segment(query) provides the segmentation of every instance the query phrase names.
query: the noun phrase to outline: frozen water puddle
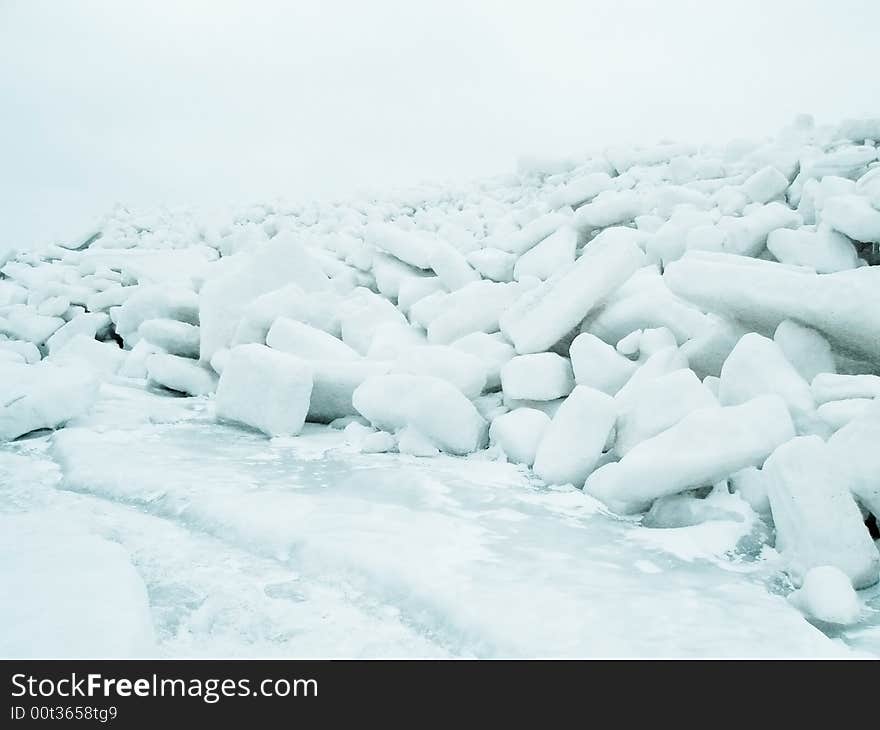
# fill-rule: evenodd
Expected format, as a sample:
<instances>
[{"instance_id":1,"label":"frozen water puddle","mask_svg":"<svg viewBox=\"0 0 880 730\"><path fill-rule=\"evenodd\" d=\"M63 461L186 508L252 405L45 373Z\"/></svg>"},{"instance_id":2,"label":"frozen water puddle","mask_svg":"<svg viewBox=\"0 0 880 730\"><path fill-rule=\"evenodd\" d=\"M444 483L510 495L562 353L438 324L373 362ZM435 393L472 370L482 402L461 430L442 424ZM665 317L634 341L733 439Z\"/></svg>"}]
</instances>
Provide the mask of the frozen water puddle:
<instances>
[{"instance_id":1,"label":"frozen water puddle","mask_svg":"<svg viewBox=\"0 0 880 730\"><path fill-rule=\"evenodd\" d=\"M67 546L87 565L93 600L127 612L134 626L120 627L116 646L98 643L94 651L103 655L144 653L145 635L153 642L147 653L178 656L832 656L880 652L877 605L864 622L840 637L811 625L773 589L774 562L726 555L745 534L741 523L717 523L679 530L650 530L611 516L581 491L538 488L516 467L485 460L356 454L346 447L341 434L325 428L308 429L300 438L270 440L251 432L214 423L204 400L169 398L127 388L105 386L103 399L89 417L61 431L9 444L0 453L0 499L8 563L27 545L43 546L36 560L44 574L70 569ZM83 586L59 584L47 609L45 595L32 596L27 594L0 604L5 626L35 600L32 613L49 623L60 605L82 621L84 635L101 632L102 612L90 613ZM27 638L21 636L2 645L4 655L29 653ZM132 564L147 588L141 597L127 570ZM68 653L91 653L85 639ZM146 603L149 620L137 613Z\"/></svg>"}]
</instances>

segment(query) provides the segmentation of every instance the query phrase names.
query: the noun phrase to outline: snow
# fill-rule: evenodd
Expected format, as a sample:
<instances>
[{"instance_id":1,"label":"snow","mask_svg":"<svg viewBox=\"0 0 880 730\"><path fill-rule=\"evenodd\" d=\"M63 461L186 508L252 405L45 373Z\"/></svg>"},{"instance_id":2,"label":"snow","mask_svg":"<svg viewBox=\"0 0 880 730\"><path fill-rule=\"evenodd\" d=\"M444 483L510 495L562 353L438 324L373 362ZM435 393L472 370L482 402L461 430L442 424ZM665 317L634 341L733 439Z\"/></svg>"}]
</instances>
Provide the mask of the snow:
<instances>
[{"instance_id":1,"label":"snow","mask_svg":"<svg viewBox=\"0 0 880 730\"><path fill-rule=\"evenodd\" d=\"M550 417L542 411L526 407L514 409L493 419L489 431L490 444L497 444L511 462L531 467L534 463L538 447L551 421Z\"/></svg>"},{"instance_id":2,"label":"snow","mask_svg":"<svg viewBox=\"0 0 880 730\"><path fill-rule=\"evenodd\" d=\"M520 355L541 352L553 346L584 319L588 314L643 264L643 253L634 243L615 245L612 239L603 239L601 233L589 245L572 267L552 277L539 287L524 293L500 318L501 331L508 337Z\"/></svg>"},{"instance_id":3,"label":"snow","mask_svg":"<svg viewBox=\"0 0 880 730\"><path fill-rule=\"evenodd\" d=\"M771 509L776 530L776 548L786 560L787 568L796 584L801 584L807 572L816 567L830 565L842 570L857 589L874 585L880 578L880 555L862 521L861 514L833 457L831 449L817 436L803 436L792 440L776 449L767 461L762 471L766 476Z\"/></svg>"},{"instance_id":4,"label":"snow","mask_svg":"<svg viewBox=\"0 0 880 730\"><path fill-rule=\"evenodd\" d=\"M570 360L552 352L516 356L511 359L501 368L500 375L501 385L506 398L521 400L538 400L549 401L566 396L573 390L575 383Z\"/></svg>"},{"instance_id":5,"label":"snow","mask_svg":"<svg viewBox=\"0 0 880 730\"><path fill-rule=\"evenodd\" d=\"M851 624L857 622L862 611L862 607L857 595L847 575L832 565L814 567L808 571L804 577L802 586L789 596L789 601L809 617L832 624Z\"/></svg>"},{"instance_id":6,"label":"snow","mask_svg":"<svg viewBox=\"0 0 880 730\"><path fill-rule=\"evenodd\" d=\"M579 384L557 410L539 443L534 462L534 473L549 484L570 484L580 487L598 462L614 425L616 413L613 399L606 394Z\"/></svg>"},{"instance_id":7,"label":"snow","mask_svg":"<svg viewBox=\"0 0 880 730\"><path fill-rule=\"evenodd\" d=\"M306 363L290 355L256 344L247 344L234 347L220 377L216 392L215 409L217 418L241 423L259 430L270 436L295 435L302 429L308 409L313 385L312 369Z\"/></svg>"},{"instance_id":8,"label":"snow","mask_svg":"<svg viewBox=\"0 0 880 730\"><path fill-rule=\"evenodd\" d=\"M391 431L410 425L432 441L442 450L454 454L466 454L477 450L486 444L488 426L470 401L455 387L441 378L426 375L390 374L369 377L354 391L352 402L356 410L378 428Z\"/></svg>"},{"instance_id":9,"label":"snow","mask_svg":"<svg viewBox=\"0 0 880 730\"><path fill-rule=\"evenodd\" d=\"M591 474L584 487L586 492L604 502L615 511L627 512L642 511L644 505L659 497L714 484L749 466L760 466L775 448L795 437L794 428L785 404L779 396L764 395L741 405L694 410L675 425L656 436L638 444L619 461L606 464Z\"/></svg>"}]
</instances>

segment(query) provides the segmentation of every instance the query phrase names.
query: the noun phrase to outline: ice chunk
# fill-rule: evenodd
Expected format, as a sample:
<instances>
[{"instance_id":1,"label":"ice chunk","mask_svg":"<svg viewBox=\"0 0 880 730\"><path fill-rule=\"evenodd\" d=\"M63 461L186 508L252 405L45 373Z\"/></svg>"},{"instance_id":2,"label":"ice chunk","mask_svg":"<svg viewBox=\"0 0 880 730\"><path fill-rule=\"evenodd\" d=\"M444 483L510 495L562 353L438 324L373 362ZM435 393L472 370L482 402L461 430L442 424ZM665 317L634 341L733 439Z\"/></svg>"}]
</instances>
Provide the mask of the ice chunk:
<instances>
[{"instance_id":1,"label":"ice chunk","mask_svg":"<svg viewBox=\"0 0 880 730\"><path fill-rule=\"evenodd\" d=\"M400 261L392 256L377 252L373 258L372 270L378 290L385 297L393 300L398 298L401 287L407 282L421 278L425 278L425 273Z\"/></svg>"},{"instance_id":2,"label":"ice chunk","mask_svg":"<svg viewBox=\"0 0 880 730\"><path fill-rule=\"evenodd\" d=\"M81 367L60 367L47 361L42 361L32 365L0 363L0 441L12 440L32 431L45 428L56 428L70 420L88 412L97 398L99 382L89 371Z\"/></svg>"},{"instance_id":3,"label":"ice chunk","mask_svg":"<svg viewBox=\"0 0 880 730\"><path fill-rule=\"evenodd\" d=\"M759 395L773 393L781 396L788 406L795 424L801 429L808 429L815 418L815 403L809 385L785 357L781 349L775 342L756 333L749 333L741 338L722 367L719 394L719 399L723 405L737 405L746 402Z\"/></svg>"},{"instance_id":4,"label":"ice chunk","mask_svg":"<svg viewBox=\"0 0 880 730\"><path fill-rule=\"evenodd\" d=\"M370 223L365 230L365 240L407 264L420 269L431 269L430 259L431 251L437 246L437 237L425 231L419 231L415 230L405 231L393 225L384 223Z\"/></svg>"},{"instance_id":5,"label":"ice chunk","mask_svg":"<svg viewBox=\"0 0 880 730\"><path fill-rule=\"evenodd\" d=\"M518 257L514 254L492 247L487 247L466 254L466 261L483 276L496 282L510 282L513 278L515 265Z\"/></svg>"},{"instance_id":6,"label":"ice chunk","mask_svg":"<svg viewBox=\"0 0 880 730\"><path fill-rule=\"evenodd\" d=\"M138 329L139 338L145 339L151 343L157 345L167 352L176 355L189 358L199 358L200 327L173 319L157 318L143 321Z\"/></svg>"},{"instance_id":7,"label":"ice chunk","mask_svg":"<svg viewBox=\"0 0 880 730\"><path fill-rule=\"evenodd\" d=\"M802 587L789 596L789 601L807 616L827 623L845 625L857 622L861 613L861 604L848 576L833 565L812 567L804 577Z\"/></svg>"},{"instance_id":8,"label":"ice chunk","mask_svg":"<svg viewBox=\"0 0 880 730\"><path fill-rule=\"evenodd\" d=\"M14 353L20 357L21 361L29 364L41 361L41 354L38 348L33 343L20 340L8 340L0 339L0 352Z\"/></svg>"},{"instance_id":9,"label":"ice chunk","mask_svg":"<svg viewBox=\"0 0 880 730\"><path fill-rule=\"evenodd\" d=\"M5 323L0 319L0 333L5 334L12 338L27 341L37 345L43 345L65 322L61 317L38 315L34 309L25 305L14 305L7 315Z\"/></svg>"},{"instance_id":10,"label":"ice chunk","mask_svg":"<svg viewBox=\"0 0 880 730\"><path fill-rule=\"evenodd\" d=\"M770 508L767 484L763 472L759 469L752 466L736 472L730 476L729 483L732 490L742 498L757 514L769 514Z\"/></svg>"},{"instance_id":11,"label":"ice chunk","mask_svg":"<svg viewBox=\"0 0 880 730\"><path fill-rule=\"evenodd\" d=\"M497 389L501 383L500 373L503 366L515 356L515 349L499 334L489 334L482 332L474 332L453 342L452 347L478 357L486 367L486 389Z\"/></svg>"},{"instance_id":12,"label":"ice chunk","mask_svg":"<svg viewBox=\"0 0 880 730\"><path fill-rule=\"evenodd\" d=\"M829 198L825 203L821 212L821 221L854 240L864 242L880 242L880 212L869 203L867 199L859 195L841 195Z\"/></svg>"},{"instance_id":13,"label":"ice chunk","mask_svg":"<svg viewBox=\"0 0 880 730\"><path fill-rule=\"evenodd\" d=\"M539 444L535 457L534 472L547 483L581 486L598 461L614 426L616 411L613 399L606 394L587 386L578 385L565 400L557 411Z\"/></svg>"},{"instance_id":14,"label":"ice chunk","mask_svg":"<svg viewBox=\"0 0 880 730\"><path fill-rule=\"evenodd\" d=\"M279 317L272 325L267 334L266 344L273 349L292 354L307 360L358 360L361 356L344 342L321 330L304 323L284 317Z\"/></svg>"},{"instance_id":15,"label":"ice chunk","mask_svg":"<svg viewBox=\"0 0 880 730\"><path fill-rule=\"evenodd\" d=\"M395 360L401 352L415 346L425 345L427 341L423 330L417 327L397 322L391 322L377 326L374 332L367 355L372 360Z\"/></svg>"},{"instance_id":16,"label":"ice chunk","mask_svg":"<svg viewBox=\"0 0 880 730\"><path fill-rule=\"evenodd\" d=\"M99 342L86 335L75 335L60 348L56 348L49 358L53 362L59 365L65 365L75 363L93 371L100 376L109 377L116 374L127 357L125 352L114 342Z\"/></svg>"},{"instance_id":17,"label":"ice chunk","mask_svg":"<svg viewBox=\"0 0 880 730\"><path fill-rule=\"evenodd\" d=\"M158 353L149 356L146 360L146 369L149 380L168 389L194 396L201 396L214 392L217 387L217 378L215 374L196 360L175 355L162 353Z\"/></svg>"},{"instance_id":18,"label":"ice chunk","mask_svg":"<svg viewBox=\"0 0 880 730\"><path fill-rule=\"evenodd\" d=\"M492 444L497 444L511 462L525 465L531 467L534 462L538 446L551 421L550 417L542 411L529 408L518 408L499 416L492 421L489 431L490 440Z\"/></svg>"},{"instance_id":19,"label":"ice chunk","mask_svg":"<svg viewBox=\"0 0 880 730\"><path fill-rule=\"evenodd\" d=\"M577 229L586 231L610 227L631 221L637 216L644 212L642 199L636 192L629 190L608 190L600 194L590 202L582 206L575 212L572 223Z\"/></svg>"},{"instance_id":20,"label":"ice chunk","mask_svg":"<svg viewBox=\"0 0 880 730\"><path fill-rule=\"evenodd\" d=\"M227 265L220 274L207 280L201 288L198 298L200 321L200 357L206 364L217 349L229 345L241 318L244 307L258 297L286 285L296 284L306 293L322 291L328 288L328 278L318 263L301 244L297 242L291 233L280 233L268 243L244 253L236 255L234 265ZM185 318L172 316L173 320Z\"/></svg>"},{"instance_id":21,"label":"ice chunk","mask_svg":"<svg viewBox=\"0 0 880 730\"><path fill-rule=\"evenodd\" d=\"M710 324L707 315L672 293L669 289L656 266L650 266L639 270L622 286L610 296L600 308L583 323L582 329L594 334L606 342L615 343L630 333L638 329L665 327L675 335L676 341L680 344L706 331Z\"/></svg>"},{"instance_id":22,"label":"ice chunk","mask_svg":"<svg viewBox=\"0 0 880 730\"><path fill-rule=\"evenodd\" d=\"M688 495L669 495L655 500L649 511L642 520L642 526L652 528L672 529L692 526L711 521L729 521L740 522L744 521L743 515L739 512L716 503L711 497L701 499ZM726 497L730 501L730 494Z\"/></svg>"},{"instance_id":23,"label":"ice chunk","mask_svg":"<svg viewBox=\"0 0 880 730\"><path fill-rule=\"evenodd\" d=\"M845 425L867 413L869 408L876 401L866 398L850 398L852 399L836 400L824 403L818 407L817 414L829 427L832 431L836 431Z\"/></svg>"},{"instance_id":24,"label":"ice chunk","mask_svg":"<svg viewBox=\"0 0 880 730\"><path fill-rule=\"evenodd\" d=\"M352 403L352 397L356 388L370 376L387 374L391 368L391 362L367 361L363 360L353 361L325 361L313 360L308 363L312 370L313 384L307 417L309 422L328 423L336 419L358 414Z\"/></svg>"},{"instance_id":25,"label":"ice chunk","mask_svg":"<svg viewBox=\"0 0 880 730\"><path fill-rule=\"evenodd\" d=\"M614 510L624 512L641 511L656 498L698 487L712 485L749 466L759 466L776 447L795 437L795 431L786 405L779 396L769 395L756 398L742 405L703 409L690 413L675 425L660 434L637 445L618 462L604 465L591 474L585 483L585 491L601 500Z\"/></svg>"},{"instance_id":26,"label":"ice chunk","mask_svg":"<svg viewBox=\"0 0 880 730\"><path fill-rule=\"evenodd\" d=\"M399 453L422 457L430 457L438 455L440 452L433 442L416 429L410 426L405 426L397 435L397 448Z\"/></svg>"},{"instance_id":27,"label":"ice chunk","mask_svg":"<svg viewBox=\"0 0 880 730\"><path fill-rule=\"evenodd\" d=\"M442 239L438 239L435 245L431 250L428 259L431 267L445 287L450 291L462 288L468 284L481 279L480 274L472 268L460 251Z\"/></svg>"},{"instance_id":28,"label":"ice chunk","mask_svg":"<svg viewBox=\"0 0 880 730\"><path fill-rule=\"evenodd\" d=\"M767 240L767 248L778 261L787 264L810 267L818 273L829 273L856 268L858 264L858 255L854 246L846 236L828 228L821 226L817 230L797 229L779 229L770 233Z\"/></svg>"},{"instance_id":29,"label":"ice chunk","mask_svg":"<svg viewBox=\"0 0 880 730\"><path fill-rule=\"evenodd\" d=\"M115 317L116 331L129 346L135 344L140 338L138 331L141 324L146 320L162 318L175 320L195 325L199 323L200 314L198 297L192 290L156 285L141 287L124 301Z\"/></svg>"},{"instance_id":30,"label":"ice chunk","mask_svg":"<svg viewBox=\"0 0 880 730\"><path fill-rule=\"evenodd\" d=\"M502 250L521 256L544 240L572 219L560 213L554 212L536 218L528 223L520 230L508 236L493 236L493 245Z\"/></svg>"},{"instance_id":31,"label":"ice chunk","mask_svg":"<svg viewBox=\"0 0 880 730\"><path fill-rule=\"evenodd\" d=\"M571 265L575 259L575 251L577 243L577 232L569 226L562 226L519 258L514 267L514 279L519 280L526 276L533 276L544 281L557 271Z\"/></svg>"},{"instance_id":32,"label":"ice chunk","mask_svg":"<svg viewBox=\"0 0 880 730\"><path fill-rule=\"evenodd\" d=\"M70 301L66 297L60 296L51 296L42 301L37 307L38 314L53 317L59 317L63 316L70 306Z\"/></svg>"},{"instance_id":33,"label":"ice chunk","mask_svg":"<svg viewBox=\"0 0 880 730\"><path fill-rule=\"evenodd\" d=\"M369 377L354 391L353 404L358 412L379 428L392 431L407 426L413 426L445 452L467 454L482 448L486 442L488 426L471 402L455 387L440 378L403 374L393 374Z\"/></svg>"},{"instance_id":34,"label":"ice chunk","mask_svg":"<svg viewBox=\"0 0 880 730\"><path fill-rule=\"evenodd\" d=\"M110 318L105 312L91 312L77 315L53 333L46 343L48 350L50 354L60 348L73 337L77 335L84 335L93 338L103 335L110 327Z\"/></svg>"},{"instance_id":35,"label":"ice chunk","mask_svg":"<svg viewBox=\"0 0 880 730\"><path fill-rule=\"evenodd\" d=\"M776 449L766 462L762 471L766 476L773 520L776 528L776 547L786 560L787 568L796 584L800 583L807 572L816 566L831 565L837 567L847 575L855 588L862 588L875 584L880 576L880 556L863 522L860 511L849 491L832 449L817 436L804 436L793 439Z\"/></svg>"},{"instance_id":36,"label":"ice chunk","mask_svg":"<svg viewBox=\"0 0 880 730\"><path fill-rule=\"evenodd\" d=\"M590 201L603 191L612 189L614 185L613 179L606 172L593 172L572 180L554 192L550 200L551 205L555 207L569 206L576 208Z\"/></svg>"},{"instance_id":37,"label":"ice chunk","mask_svg":"<svg viewBox=\"0 0 880 730\"><path fill-rule=\"evenodd\" d=\"M447 381L458 389L468 398L474 398L480 395L486 384L486 366L480 358L452 347L441 345L424 345L408 348L402 351L394 363L392 372L419 375L432 376Z\"/></svg>"},{"instance_id":38,"label":"ice chunk","mask_svg":"<svg viewBox=\"0 0 880 730\"><path fill-rule=\"evenodd\" d=\"M445 287L439 277L424 276L403 281L401 283L398 295L398 306L403 312L408 314L412 306L421 299L433 293L445 291Z\"/></svg>"},{"instance_id":39,"label":"ice chunk","mask_svg":"<svg viewBox=\"0 0 880 730\"><path fill-rule=\"evenodd\" d=\"M554 353L539 353L514 357L502 367L500 374L501 384L506 397L514 399L529 400L552 400L568 395L574 387L574 378L570 360Z\"/></svg>"},{"instance_id":40,"label":"ice chunk","mask_svg":"<svg viewBox=\"0 0 880 730\"><path fill-rule=\"evenodd\" d=\"M752 202L766 203L781 196L785 191L789 184L788 178L774 167L768 166L752 174L743 184L743 190Z\"/></svg>"},{"instance_id":41,"label":"ice chunk","mask_svg":"<svg viewBox=\"0 0 880 730\"><path fill-rule=\"evenodd\" d=\"M861 414L842 427L829 438L828 447L837 467L839 474L843 475L848 488L875 517L880 518L880 450L878 446L880 434L880 402L876 402L865 408Z\"/></svg>"},{"instance_id":42,"label":"ice chunk","mask_svg":"<svg viewBox=\"0 0 880 730\"><path fill-rule=\"evenodd\" d=\"M776 329L773 339L779 347L787 360L791 363L805 381L809 383L820 373L836 373L836 367L834 357L827 339L814 329L803 326L791 320L783 320Z\"/></svg>"},{"instance_id":43,"label":"ice chunk","mask_svg":"<svg viewBox=\"0 0 880 730\"><path fill-rule=\"evenodd\" d=\"M499 330L499 317L511 304L522 290L522 285L514 283L506 284L484 281L468 284L445 298L439 311L426 326L428 341L433 344L448 344L472 332L481 332L492 333Z\"/></svg>"},{"instance_id":44,"label":"ice chunk","mask_svg":"<svg viewBox=\"0 0 880 730\"><path fill-rule=\"evenodd\" d=\"M220 419L238 422L259 430L270 436L297 435L301 430L308 412L313 385L312 368L303 360L258 344L245 344L233 348L219 381L215 401L216 416Z\"/></svg>"},{"instance_id":45,"label":"ice chunk","mask_svg":"<svg viewBox=\"0 0 880 730\"><path fill-rule=\"evenodd\" d=\"M880 398L880 376L867 374L851 375L846 375L830 373L820 373L813 378L811 385L811 391L816 402L821 404L831 401L858 398Z\"/></svg>"},{"instance_id":46,"label":"ice chunk","mask_svg":"<svg viewBox=\"0 0 880 730\"><path fill-rule=\"evenodd\" d=\"M677 423L689 413L699 409L719 407L717 399L690 369L680 369L661 376L645 384L638 394L638 398L624 405L618 415L615 448L616 453L623 456L638 444L658 434Z\"/></svg>"},{"instance_id":47,"label":"ice chunk","mask_svg":"<svg viewBox=\"0 0 880 730\"><path fill-rule=\"evenodd\" d=\"M500 319L501 330L514 345L518 353L525 354L545 351L554 345L579 324L594 308L600 304L644 263L644 253L632 242L614 245L611 238L603 238L604 232L592 241L578 260L567 270L554 275L540 286L525 293L503 313Z\"/></svg>"},{"instance_id":48,"label":"ice chunk","mask_svg":"<svg viewBox=\"0 0 880 730\"><path fill-rule=\"evenodd\" d=\"M726 318L710 314L707 319L705 328L696 336L684 343L681 347L681 352L695 373L703 377L720 375L722 365L738 342L746 332L745 328L737 323Z\"/></svg>"},{"instance_id":49,"label":"ice chunk","mask_svg":"<svg viewBox=\"0 0 880 730\"><path fill-rule=\"evenodd\" d=\"M342 298L339 294L330 291L306 292L295 283L271 291L256 298L244 308L241 319L232 340L232 344L264 343L269 329L275 320L282 316L302 322L324 331L336 337L341 337L341 326L339 320L339 311Z\"/></svg>"},{"instance_id":50,"label":"ice chunk","mask_svg":"<svg viewBox=\"0 0 880 730\"><path fill-rule=\"evenodd\" d=\"M165 352L161 348L145 340L141 340L129 351L125 361L121 364L118 374L124 377L131 378L147 378L146 362L151 355Z\"/></svg>"},{"instance_id":51,"label":"ice chunk","mask_svg":"<svg viewBox=\"0 0 880 730\"><path fill-rule=\"evenodd\" d=\"M688 368L688 363L680 349L672 345L653 352L633 374L622 388L614 395L620 409L625 408L639 398L644 388L657 378L673 371Z\"/></svg>"},{"instance_id":52,"label":"ice chunk","mask_svg":"<svg viewBox=\"0 0 880 730\"><path fill-rule=\"evenodd\" d=\"M757 256L765 246L769 234L776 229L799 227L803 222L800 216L782 203L774 202L749 211L744 217L732 218L722 218L718 224L725 231L724 251L742 256Z\"/></svg>"},{"instance_id":53,"label":"ice chunk","mask_svg":"<svg viewBox=\"0 0 880 730\"><path fill-rule=\"evenodd\" d=\"M577 385L585 385L613 396L629 379L637 368L637 365L627 358L621 355L611 346L590 333L580 333L571 343L570 354L574 377Z\"/></svg>"},{"instance_id":54,"label":"ice chunk","mask_svg":"<svg viewBox=\"0 0 880 730\"><path fill-rule=\"evenodd\" d=\"M379 326L389 323L407 324L405 316L387 300L366 289L356 289L343 303L339 316L343 342L357 352L364 355L368 352L374 335Z\"/></svg>"},{"instance_id":55,"label":"ice chunk","mask_svg":"<svg viewBox=\"0 0 880 730\"><path fill-rule=\"evenodd\" d=\"M670 288L680 296L710 311L733 318L763 334L770 335L783 319L792 319L822 332L831 343L871 358L880 358L880 319L870 314L880 309L880 267L868 267L822 275L776 263L716 253L690 252L666 269L664 276Z\"/></svg>"}]
</instances>

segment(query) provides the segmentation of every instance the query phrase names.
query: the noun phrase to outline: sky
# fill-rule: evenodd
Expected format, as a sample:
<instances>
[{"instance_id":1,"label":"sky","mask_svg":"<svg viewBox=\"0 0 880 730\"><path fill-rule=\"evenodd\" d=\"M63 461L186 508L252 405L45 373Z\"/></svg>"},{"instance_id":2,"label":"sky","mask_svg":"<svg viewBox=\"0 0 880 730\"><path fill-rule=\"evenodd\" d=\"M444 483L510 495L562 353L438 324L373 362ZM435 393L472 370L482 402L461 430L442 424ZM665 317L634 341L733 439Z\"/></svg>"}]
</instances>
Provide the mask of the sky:
<instances>
[{"instance_id":1,"label":"sky","mask_svg":"<svg viewBox=\"0 0 880 730\"><path fill-rule=\"evenodd\" d=\"M118 202L129 206L245 204L282 197L289 200L351 196L429 181L461 180L513 171L520 156L574 156L612 144L653 142L669 139L702 143L771 135L801 112L812 113L819 123L880 114L880 81L877 72L880 2L869 0L612 1L526 0L248 0L0 0L0 245L22 246L75 235Z\"/></svg>"}]
</instances>

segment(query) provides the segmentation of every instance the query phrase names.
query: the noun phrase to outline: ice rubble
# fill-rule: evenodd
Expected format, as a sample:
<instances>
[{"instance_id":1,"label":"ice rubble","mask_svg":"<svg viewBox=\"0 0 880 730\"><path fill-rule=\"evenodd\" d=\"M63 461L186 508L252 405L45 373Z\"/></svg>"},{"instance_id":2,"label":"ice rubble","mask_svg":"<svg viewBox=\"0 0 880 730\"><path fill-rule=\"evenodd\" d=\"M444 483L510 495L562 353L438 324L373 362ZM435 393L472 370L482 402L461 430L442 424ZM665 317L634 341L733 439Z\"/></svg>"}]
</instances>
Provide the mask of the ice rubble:
<instances>
[{"instance_id":1,"label":"ice rubble","mask_svg":"<svg viewBox=\"0 0 880 730\"><path fill-rule=\"evenodd\" d=\"M774 139L715 147L674 144L613 149L562 167L535 162L512 174L455 188L426 186L367 201L259 205L204 220L192 212L141 214L117 207L93 233L37 251L4 254L0 282L0 437L11 440L38 428L56 428L89 409L101 380L213 398L215 416L277 436L298 434L306 420L324 424L345 418L364 452L394 450L410 455L469 454L488 446L550 484L574 484L621 512L653 510L653 519L673 513L698 521L717 513L700 502L708 488L733 491L776 523L778 548L797 581L816 566L839 565L858 587L877 581L877 553L863 518L877 518L876 403L880 396L880 267L880 168L878 120L819 127L804 116ZM801 451L816 472L797 467Z\"/></svg>"}]
</instances>

